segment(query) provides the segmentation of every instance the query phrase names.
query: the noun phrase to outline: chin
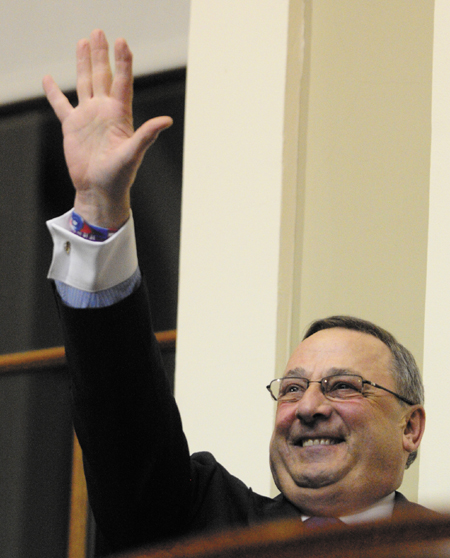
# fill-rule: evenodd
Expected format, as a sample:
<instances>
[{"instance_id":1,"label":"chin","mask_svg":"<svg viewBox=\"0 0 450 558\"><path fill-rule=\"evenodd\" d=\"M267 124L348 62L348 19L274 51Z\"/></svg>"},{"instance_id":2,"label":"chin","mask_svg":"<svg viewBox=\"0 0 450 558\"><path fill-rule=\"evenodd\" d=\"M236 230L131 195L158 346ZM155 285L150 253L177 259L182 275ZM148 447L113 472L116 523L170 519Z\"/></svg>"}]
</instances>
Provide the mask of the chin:
<instances>
[{"instance_id":1,"label":"chin","mask_svg":"<svg viewBox=\"0 0 450 558\"><path fill-rule=\"evenodd\" d=\"M335 485L344 479L350 473L350 468L348 464L344 463L312 463L299 467L292 467L286 471L288 475L298 488L313 489L318 489Z\"/></svg>"},{"instance_id":2,"label":"chin","mask_svg":"<svg viewBox=\"0 0 450 558\"><path fill-rule=\"evenodd\" d=\"M338 481L335 477L324 471L323 473L311 475L303 475L299 478L294 480L297 487L301 489L318 489L330 486L334 484Z\"/></svg>"}]
</instances>

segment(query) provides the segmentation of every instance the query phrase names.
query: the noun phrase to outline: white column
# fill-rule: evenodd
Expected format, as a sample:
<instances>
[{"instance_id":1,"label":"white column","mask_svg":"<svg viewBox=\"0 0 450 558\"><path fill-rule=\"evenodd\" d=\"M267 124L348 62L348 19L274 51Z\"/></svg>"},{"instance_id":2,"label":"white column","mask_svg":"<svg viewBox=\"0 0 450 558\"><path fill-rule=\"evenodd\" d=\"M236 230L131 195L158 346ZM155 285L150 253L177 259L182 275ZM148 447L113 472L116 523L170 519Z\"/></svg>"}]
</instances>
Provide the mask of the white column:
<instances>
[{"instance_id":1,"label":"white column","mask_svg":"<svg viewBox=\"0 0 450 558\"><path fill-rule=\"evenodd\" d=\"M422 445L420 465L419 494L420 502L431 507L443 508L448 512L450 499L450 478L448 474L450 459L450 447L446 440L450 418L449 391L448 384L450 376L449 358L450 336L450 291L449 287L450 267L450 68L450 38L448 32L450 24L450 5L444 0L435 0L435 24L434 39L431 166L429 220L424 357L424 378L426 398L427 421L426 432Z\"/></svg>"},{"instance_id":2,"label":"white column","mask_svg":"<svg viewBox=\"0 0 450 558\"><path fill-rule=\"evenodd\" d=\"M292 273L292 251L282 238L292 239L295 213L295 170L285 171L286 160L296 157L296 151L285 147L285 137L296 136L300 66L301 13L303 2L282 0L192 0L191 10L185 143L176 382L176 393L191 451L208 450L229 470L260 492L269 494L271 479L268 462L268 446L273 424L273 408L265 385L278 373L277 360L285 361L287 354L277 349L278 314L282 317L284 332L288 327L290 278ZM285 285L285 292L279 293L279 280ZM288 209L282 209L285 199L291 200ZM288 62L291 66L290 80L286 78ZM287 97L292 108L286 109Z\"/></svg>"}]
</instances>

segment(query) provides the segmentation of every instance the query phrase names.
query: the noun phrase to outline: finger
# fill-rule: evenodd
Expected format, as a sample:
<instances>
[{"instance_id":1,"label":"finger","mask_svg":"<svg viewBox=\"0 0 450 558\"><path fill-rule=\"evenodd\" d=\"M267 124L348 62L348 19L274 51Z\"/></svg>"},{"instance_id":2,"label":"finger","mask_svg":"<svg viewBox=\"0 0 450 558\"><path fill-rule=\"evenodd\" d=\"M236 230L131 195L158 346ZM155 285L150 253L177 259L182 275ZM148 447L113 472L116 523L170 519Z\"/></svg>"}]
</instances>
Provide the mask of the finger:
<instances>
[{"instance_id":1,"label":"finger","mask_svg":"<svg viewBox=\"0 0 450 558\"><path fill-rule=\"evenodd\" d=\"M91 56L90 45L88 39L82 39L77 44L76 54L77 60L77 93L79 102L92 97L93 90L92 89L92 77Z\"/></svg>"},{"instance_id":2,"label":"finger","mask_svg":"<svg viewBox=\"0 0 450 558\"><path fill-rule=\"evenodd\" d=\"M137 129L131 139L136 157L139 158L143 157L146 151L157 139L160 133L170 127L173 123L172 117L164 116L160 116L152 119L146 122Z\"/></svg>"},{"instance_id":3,"label":"finger","mask_svg":"<svg viewBox=\"0 0 450 558\"><path fill-rule=\"evenodd\" d=\"M132 63L133 59L132 54L125 40L123 39L118 39L115 44L115 73L111 91L111 95L125 105L131 107L133 92L133 84Z\"/></svg>"},{"instance_id":4,"label":"finger","mask_svg":"<svg viewBox=\"0 0 450 558\"><path fill-rule=\"evenodd\" d=\"M92 73L92 82L94 95L109 95L112 81L112 75L109 60L108 45L104 32L100 30L96 30L91 33L90 42Z\"/></svg>"},{"instance_id":5,"label":"finger","mask_svg":"<svg viewBox=\"0 0 450 558\"><path fill-rule=\"evenodd\" d=\"M69 114L73 109L72 105L71 105L66 96L62 93L60 89L51 76L48 75L43 78L43 85L44 91L48 100L56 115L60 121L62 123Z\"/></svg>"}]
</instances>

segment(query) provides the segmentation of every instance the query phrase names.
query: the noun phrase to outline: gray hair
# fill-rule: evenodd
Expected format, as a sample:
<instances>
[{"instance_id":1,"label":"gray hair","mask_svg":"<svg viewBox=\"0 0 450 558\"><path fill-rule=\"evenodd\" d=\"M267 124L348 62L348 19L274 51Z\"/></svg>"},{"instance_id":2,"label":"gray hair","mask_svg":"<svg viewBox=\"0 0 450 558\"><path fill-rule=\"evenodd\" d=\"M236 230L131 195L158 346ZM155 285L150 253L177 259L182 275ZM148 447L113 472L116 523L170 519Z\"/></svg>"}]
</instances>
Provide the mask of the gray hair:
<instances>
[{"instance_id":1,"label":"gray hair","mask_svg":"<svg viewBox=\"0 0 450 558\"><path fill-rule=\"evenodd\" d=\"M350 316L333 316L326 318L317 320L311 323L306 332L303 338L303 340L321 330L333 328L342 328L362 332L374 336L385 344L390 350L393 356L391 372L393 376L399 395L417 404L423 405L424 401L424 388L419 369L415 360L411 352L398 342L392 334L380 327L368 321L358 318ZM408 457L406 464L406 469L412 464L417 455L417 451L413 451Z\"/></svg>"}]
</instances>

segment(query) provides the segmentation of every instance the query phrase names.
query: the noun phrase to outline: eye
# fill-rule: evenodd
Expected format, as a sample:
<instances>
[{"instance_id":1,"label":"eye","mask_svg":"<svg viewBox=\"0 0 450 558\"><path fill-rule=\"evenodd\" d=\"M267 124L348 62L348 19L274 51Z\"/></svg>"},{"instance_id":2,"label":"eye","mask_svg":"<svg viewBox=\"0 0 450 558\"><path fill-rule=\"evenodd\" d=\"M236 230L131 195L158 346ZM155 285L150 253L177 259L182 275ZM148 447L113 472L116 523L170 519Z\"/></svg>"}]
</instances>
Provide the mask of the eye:
<instances>
[{"instance_id":1,"label":"eye","mask_svg":"<svg viewBox=\"0 0 450 558\"><path fill-rule=\"evenodd\" d=\"M334 390L357 390L357 388L356 386L344 381L341 381L341 382L334 384L332 388Z\"/></svg>"},{"instance_id":2,"label":"eye","mask_svg":"<svg viewBox=\"0 0 450 558\"><path fill-rule=\"evenodd\" d=\"M288 397L297 394L303 394L306 388L302 383L302 382L297 379L284 379L280 385L280 389L279 398Z\"/></svg>"},{"instance_id":3,"label":"eye","mask_svg":"<svg viewBox=\"0 0 450 558\"><path fill-rule=\"evenodd\" d=\"M297 384L290 384L285 391L287 393L292 392L296 392L300 390L300 386Z\"/></svg>"},{"instance_id":4,"label":"eye","mask_svg":"<svg viewBox=\"0 0 450 558\"><path fill-rule=\"evenodd\" d=\"M362 386L360 378L356 377L349 376L347 377L339 377L329 378L327 382L327 392L332 396L341 398L350 397L361 393Z\"/></svg>"}]
</instances>

